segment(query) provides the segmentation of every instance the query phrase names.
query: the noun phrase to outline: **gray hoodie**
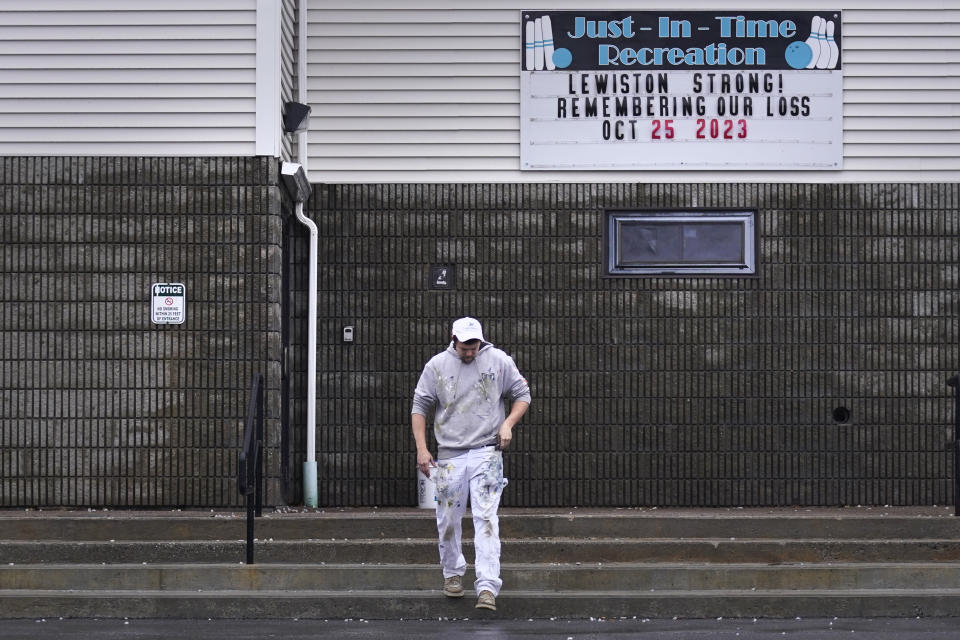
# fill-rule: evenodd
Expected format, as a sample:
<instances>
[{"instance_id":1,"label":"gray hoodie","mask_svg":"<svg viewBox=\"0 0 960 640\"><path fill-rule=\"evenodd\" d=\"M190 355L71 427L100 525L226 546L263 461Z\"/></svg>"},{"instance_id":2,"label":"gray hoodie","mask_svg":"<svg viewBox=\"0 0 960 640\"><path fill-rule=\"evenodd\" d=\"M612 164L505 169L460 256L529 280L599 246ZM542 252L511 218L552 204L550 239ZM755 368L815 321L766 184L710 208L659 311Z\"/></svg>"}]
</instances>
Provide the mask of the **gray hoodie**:
<instances>
[{"instance_id":1,"label":"gray hoodie","mask_svg":"<svg viewBox=\"0 0 960 640\"><path fill-rule=\"evenodd\" d=\"M431 410L435 409L434 430L438 446L438 459L446 459L478 447L495 444L498 431L505 418L505 400L530 402L531 396L527 382L520 373L511 357L489 343L483 343L474 360L468 364L462 362L451 342L447 349L428 361L419 379L414 395L412 413L428 416Z\"/></svg>"}]
</instances>

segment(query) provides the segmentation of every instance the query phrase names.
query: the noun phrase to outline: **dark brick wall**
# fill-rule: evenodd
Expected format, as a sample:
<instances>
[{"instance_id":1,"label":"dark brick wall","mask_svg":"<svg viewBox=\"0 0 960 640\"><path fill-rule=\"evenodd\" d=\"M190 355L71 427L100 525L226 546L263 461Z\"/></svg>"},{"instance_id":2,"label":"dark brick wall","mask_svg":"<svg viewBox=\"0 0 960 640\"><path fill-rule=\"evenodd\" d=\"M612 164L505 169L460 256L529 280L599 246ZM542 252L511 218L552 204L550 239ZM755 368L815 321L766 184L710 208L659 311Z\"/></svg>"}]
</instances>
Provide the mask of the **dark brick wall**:
<instances>
[{"instance_id":1,"label":"dark brick wall","mask_svg":"<svg viewBox=\"0 0 960 640\"><path fill-rule=\"evenodd\" d=\"M533 386L534 404L509 455L506 505L625 505L940 504L952 501L951 400L944 380L957 369L959 185L565 185L317 185L308 211L321 227L318 410L321 505L413 505L415 490L409 407L413 387L424 361L444 346L451 319L468 313L483 319L490 339L514 355ZM268 504L282 503L279 478L281 324L286 317L293 334L292 435L302 454L306 248L278 186L275 159L117 158L2 158L0 173L0 506L238 506L233 472L251 375L260 370L267 378ZM754 278L603 278L602 214L607 208L751 208L759 212L759 275ZM187 284L188 321L180 327L150 323L149 285L160 280ZM431 263L455 263L456 289L438 292L427 287ZM281 311L281 270L285 259L295 296ZM343 325L356 326L356 343L347 347L340 340ZM833 420L836 407L850 409L848 423ZM296 237L283 256L283 226ZM303 456L294 456L290 469L298 476Z\"/></svg>"},{"instance_id":2,"label":"dark brick wall","mask_svg":"<svg viewBox=\"0 0 960 640\"><path fill-rule=\"evenodd\" d=\"M7 158L0 158L0 488L0 506L223 506L240 504L235 477L237 451L252 373L261 371L267 379L268 440L272 443L270 500L277 500L276 451L279 409L281 216L276 160L269 158ZM151 322L150 284L161 281L184 282L187 290L187 323L156 326Z\"/></svg>"},{"instance_id":3,"label":"dark brick wall","mask_svg":"<svg viewBox=\"0 0 960 640\"><path fill-rule=\"evenodd\" d=\"M920 505L952 502L952 404L945 381L958 365L960 191L957 184L795 185L318 185L308 208L321 228L318 439L322 505L415 505L415 470L409 426L410 398L422 364L445 345L451 319L468 314L483 319L488 337L513 355L531 383L535 401L507 458L506 505ZM603 212L607 209L753 208L758 212L759 270L755 278L602 278ZM456 289L431 291L427 274L430 263L456 264ZM302 425L302 386L294 390L294 420ZM342 326L356 326L356 344L341 344ZM833 419L838 406L851 411L846 424ZM305 252L300 239L291 259L302 263ZM293 339L303 341L299 323Z\"/></svg>"}]
</instances>

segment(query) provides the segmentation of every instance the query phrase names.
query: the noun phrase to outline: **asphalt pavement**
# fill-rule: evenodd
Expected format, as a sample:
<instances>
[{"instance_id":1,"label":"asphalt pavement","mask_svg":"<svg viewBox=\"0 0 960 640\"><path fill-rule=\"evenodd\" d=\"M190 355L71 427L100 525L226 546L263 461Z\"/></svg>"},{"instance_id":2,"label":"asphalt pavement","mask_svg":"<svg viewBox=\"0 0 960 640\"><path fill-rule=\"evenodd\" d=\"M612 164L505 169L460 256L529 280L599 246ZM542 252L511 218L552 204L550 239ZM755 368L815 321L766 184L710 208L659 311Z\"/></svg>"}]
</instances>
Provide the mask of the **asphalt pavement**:
<instances>
[{"instance_id":1,"label":"asphalt pavement","mask_svg":"<svg viewBox=\"0 0 960 640\"><path fill-rule=\"evenodd\" d=\"M957 640L960 636L960 618L894 618L720 619L703 620L679 619L511 620L290 620L92 620L70 619L0 620L0 639L23 640L167 640L171 638L189 638L193 640L255 640L275 638L286 640L329 638L349 640L369 640L387 638L401 640L499 640L518 639L601 640L639 638L646 640L837 640L841 638L879 640Z\"/></svg>"}]
</instances>

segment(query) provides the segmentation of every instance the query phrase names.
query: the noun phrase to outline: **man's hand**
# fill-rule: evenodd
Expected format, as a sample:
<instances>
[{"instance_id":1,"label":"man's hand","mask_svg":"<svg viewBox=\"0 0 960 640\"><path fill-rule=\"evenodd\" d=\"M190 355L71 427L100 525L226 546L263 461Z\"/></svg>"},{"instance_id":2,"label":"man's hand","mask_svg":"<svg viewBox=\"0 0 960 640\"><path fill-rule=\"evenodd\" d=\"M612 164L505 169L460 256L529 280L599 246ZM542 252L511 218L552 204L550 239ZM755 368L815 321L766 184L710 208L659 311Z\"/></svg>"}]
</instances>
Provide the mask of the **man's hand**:
<instances>
[{"instance_id":1,"label":"man's hand","mask_svg":"<svg viewBox=\"0 0 960 640\"><path fill-rule=\"evenodd\" d=\"M512 425L505 421L498 430L497 439L497 447L501 450L507 449L512 440Z\"/></svg>"},{"instance_id":2,"label":"man's hand","mask_svg":"<svg viewBox=\"0 0 960 640\"><path fill-rule=\"evenodd\" d=\"M418 451L417 458L417 464L418 468L426 477L430 478L430 467L436 468L436 464L433 457L428 451L424 450L422 451Z\"/></svg>"},{"instance_id":3,"label":"man's hand","mask_svg":"<svg viewBox=\"0 0 960 640\"><path fill-rule=\"evenodd\" d=\"M512 432L513 428L524 414L529 406L529 402L518 401L514 403L510 413L499 428L497 436L499 449L503 450L507 449L512 440Z\"/></svg>"},{"instance_id":4,"label":"man's hand","mask_svg":"<svg viewBox=\"0 0 960 640\"><path fill-rule=\"evenodd\" d=\"M412 431L416 445L417 455L417 467L425 476L430 477L430 468L437 466L427 447L426 434L426 418L422 414L412 413Z\"/></svg>"}]
</instances>

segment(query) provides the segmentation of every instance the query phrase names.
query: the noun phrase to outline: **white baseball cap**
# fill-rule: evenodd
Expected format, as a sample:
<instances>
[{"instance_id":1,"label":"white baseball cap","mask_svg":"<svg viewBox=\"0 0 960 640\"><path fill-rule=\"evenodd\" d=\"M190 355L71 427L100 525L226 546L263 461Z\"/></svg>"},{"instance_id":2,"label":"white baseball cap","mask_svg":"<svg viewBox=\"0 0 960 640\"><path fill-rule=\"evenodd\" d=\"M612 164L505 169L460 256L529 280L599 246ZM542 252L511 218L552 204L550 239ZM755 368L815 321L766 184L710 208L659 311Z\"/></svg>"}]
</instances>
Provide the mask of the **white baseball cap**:
<instances>
[{"instance_id":1,"label":"white baseball cap","mask_svg":"<svg viewBox=\"0 0 960 640\"><path fill-rule=\"evenodd\" d=\"M477 339L483 341L482 327L479 321L474 318L468 317L463 317L454 322L452 328L452 335L460 342L465 342Z\"/></svg>"}]
</instances>

